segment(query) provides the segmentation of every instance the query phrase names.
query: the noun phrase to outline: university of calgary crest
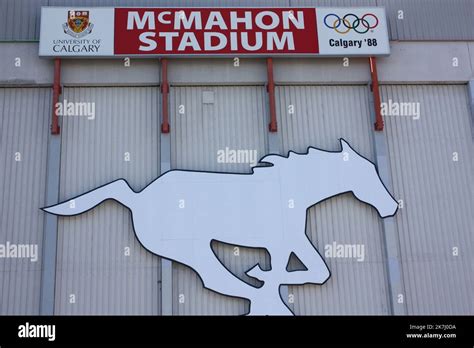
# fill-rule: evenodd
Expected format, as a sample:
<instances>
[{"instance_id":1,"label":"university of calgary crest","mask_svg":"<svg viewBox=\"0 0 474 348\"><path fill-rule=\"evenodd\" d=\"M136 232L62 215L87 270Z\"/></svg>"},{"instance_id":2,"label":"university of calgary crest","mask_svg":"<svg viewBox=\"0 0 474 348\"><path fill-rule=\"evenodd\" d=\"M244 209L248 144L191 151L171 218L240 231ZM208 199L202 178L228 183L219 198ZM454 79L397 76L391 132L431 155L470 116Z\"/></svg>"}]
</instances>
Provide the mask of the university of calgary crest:
<instances>
[{"instance_id":1,"label":"university of calgary crest","mask_svg":"<svg viewBox=\"0 0 474 348\"><path fill-rule=\"evenodd\" d=\"M87 35L91 32L93 28L93 24L89 20L89 11L82 11L72 10L68 11L68 15L67 22L63 24L63 28L65 33L73 37L78 38L83 37Z\"/></svg>"}]
</instances>

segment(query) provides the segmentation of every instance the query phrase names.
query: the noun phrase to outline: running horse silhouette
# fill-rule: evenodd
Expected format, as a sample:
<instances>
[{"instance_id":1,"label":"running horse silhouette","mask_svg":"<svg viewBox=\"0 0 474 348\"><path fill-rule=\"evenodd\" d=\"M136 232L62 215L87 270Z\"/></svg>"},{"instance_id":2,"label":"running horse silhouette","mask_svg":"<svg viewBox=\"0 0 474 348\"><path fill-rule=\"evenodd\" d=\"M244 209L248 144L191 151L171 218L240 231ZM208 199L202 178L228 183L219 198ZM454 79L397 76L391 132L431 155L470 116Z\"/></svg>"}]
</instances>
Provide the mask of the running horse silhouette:
<instances>
[{"instance_id":1,"label":"running horse silhouette","mask_svg":"<svg viewBox=\"0 0 474 348\"><path fill-rule=\"evenodd\" d=\"M205 287L222 294L250 299L250 315L291 315L292 313L281 298L280 286L312 283L321 285L329 279L330 272L325 262L305 234L306 210L317 203L342 193L351 192L361 201L375 207L381 217L393 216L399 206L381 181L374 164L359 155L341 138L341 151L331 152L309 147L306 153L300 154L290 151L287 157L272 154L263 157L259 162L268 165L253 167L251 174L243 174L172 170L161 175L140 192L134 192L124 179L119 179L77 197L65 202L43 209L52 214L68 216L84 213L107 199L113 199L128 207L132 214L134 230L139 241L146 249L155 254L190 266L198 273ZM213 240L235 245L267 249L271 258L271 270L263 271L258 264L247 271L248 275L264 282L263 286L258 288L244 282L228 271L212 251L211 244ZM307 268L301 271L287 271L286 266L292 251Z\"/></svg>"}]
</instances>

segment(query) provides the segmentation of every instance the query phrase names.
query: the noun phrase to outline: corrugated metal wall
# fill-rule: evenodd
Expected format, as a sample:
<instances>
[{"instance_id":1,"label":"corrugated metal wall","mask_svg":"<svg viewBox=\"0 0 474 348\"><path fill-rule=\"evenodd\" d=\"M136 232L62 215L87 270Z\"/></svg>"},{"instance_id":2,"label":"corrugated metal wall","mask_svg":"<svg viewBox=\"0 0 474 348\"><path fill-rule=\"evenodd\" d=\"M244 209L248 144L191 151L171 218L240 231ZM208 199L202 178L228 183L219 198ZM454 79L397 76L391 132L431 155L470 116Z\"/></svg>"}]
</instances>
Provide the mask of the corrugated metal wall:
<instances>
[{"instance_id":1,"label":"corrugated metal wall","mask_svg":"<svg viewBox=\"0 0 474 348\"><path fill-rule=\"evenodd\" d=\"M201 6L205 7L246 6L272 7L323 6L386 6L389 22L390 36L392 40L474 40L474 27L472 23L474 19L474 2L470 0L259 0L258 5L255 0L101 0L77 0L72 2L74 6L181 6L185 7ZM41 6L71 6L71 1L67 0L1 0L0 5L0 15L4 17L0 21L0 41L21 40L39 40L40 10ZM403 11L403 19L399 19L399 11Z\"/></svg>"},{"instance_id":2,"label":"corrugated metal wall","mask_svg":"<svg viewBox=\"0 0 474 348\"><path fill-rule=\"evenodd\" d=\"M377 0L377 5L386 7L387 14L389 22L389 32L392 40L474 40L474 1L468 0Z\"/></svg>"},{"instance_id":3,"label":"corrugated metal wall","mask_svg":"<svg viewBox=\"0 0 474 348\"><path fill-rule=\"evenodd\" d=\"M39 313L40 284L42 259L41 255L43 232L44 214L39 208L44 205L48 133L48 123L51 107L51 89L45 88L0 88L0 244L4 245L8 242L18 244L32 244L37 246L38 260L33 262L25 258L0 258L0 314L12 314L19 315ZM21 161L17 161L16 153L19 153Z\"/></svg>"},{"instance_id":4,"label":"corrugated metal wall","mask_svg":"<svg viewBox=\"0 0 474 348\"><path fill-rule=\"evenodd\" d=\"M357 200L350 194L344 194L312 207L307 214L307 235L324 258L325 246L334 242L338 244L364 244L365 260L360 262L353 258L325 258L332 276L324 286L315 285L289 286L289 296L294 295L294 304L289 303L297 314L387 314L389 310L384 258L381 221L375 209ZM279 129L283 153L292 150L303 152L309 145L332 151L340 150L339 138L344 137L362 155L374 161L372 130L373 126L370 117L367 86L280 86L276 88ZM289 114L290 104L294 109L294 114Z\"/></svg>"},{"instance_id":5,"label":"corrugated metal wall","mask_svg":"<svg viewBox=\"0 0 474 348\"><path fill-rule=\"evenodd\" d=\"M472 139L467 91L466 85L411 86L381 86L382 101L386 102L390 99L394 102L413 102L420 103L420 117L416 120L411 117L385 117L386 128L394 191L395 196L404 201L404 208L399 210L395 218L400 240L403 277L406 289L406 303L409 314L472 314L474 310L474 258L472 251L474 244L473 228L474 222L473 214L474 208L473 158L474 148ZM459 255L455 257L453 248L458 248Z\"/></svg>"},{"instance_id":6,"label":"corrugated metal wall","mask_svg":"<svg viewBox=\"0 0 474 348\"><path fill-rule=\"evenodd\" d=\"M40 30L40 18L41 6L49 6L49 0L2 0L0 3L0 41L30 41L39 40Z\"/></svg>"},{"instance_id":7,"label":"corrugated metal wall","mask_svg":"<svg viewBox=\"0 0 474 348\"><path fill-rule=\"evenodd\" d=\"M250 172L250 164L234 163L217 163L217 151L227 148L257 150L257 159L266 153L267 145L266 135L267 129L266 92L264 86L215 87L172 87L170 95L170 107L172 139L172 168L227 172ZM248 301L223 296L205 289L194 271L187 267L173 263L173 314L242 314L248 312ZM265 267L269 264L264 251L251 250L240 248L238 257L234 253L233 246L218 244L214 249L229 270L242 278L245 272L259 261ZM214 104L203 104L203 95L204 91L213 93ZM180 114L180 105L184 110L184 114Z\"/></svg>"},{"instance_id":8,"label":"corrugated metal wall","mask_svg":"<svg viewBox=\"0 0 474 348\"><path fill-rule=\"evenodd\" d=\"M59 218L55 314L159 314L159 258L143 249L134 235L130 213L127 209L113 201L107 201L87 213L75 217ZM160 164L159 155L159 87L126 87L98 88L65 88L63 96L67 101L95 103L95 120L90 120L85 117L63 117L62 129L60 201L68 199L119 178L125 178L135 191L143 189L147 184L159 175ZM125 248L129 248L130 255L126 256ZM75 303L71 303L73 294Z\"/></svg>"},{"instance_id":9,"label":"corrugated metal wall","mask_svg":"<svg viewBox=\"0 0 474 348\"><path fill-rule=\"evenodd\" d=\"M386 85L381 87L383 102L420 102L421 114L418 120L408 117L385 117L389 155L395 197L403 199L404 205L395 218L400 241L402 270L408 314L472 314L474 310L472 291L474 285L473 238L472 234L474 199L472 152L473 147L466 85ZM159 258L142 249L134 235L128 210L114 202L106 202L83 216L59 219L56 300L56 314L159 314ZM65 88L62 98L71 101L95 102L96 112L94 121L83 117L63 117L60 200L64 200L120 177L126 178L136 191L159 175L159 87L97 87L93 88ZM324 257L324 245L333 243L362 244L365 248L365 260L326 258L333 277L324 285L290 286L289 293L295 301L291 305L296 314L389 314L381 222L374 209L345 194L309 209L306 233ZM210 86L180 87L171 88L172 168L234 172L249 172L248 164L226 164L217 162L217 149L256 149L259 157L267 152L267 94L263 86ZM37 244L40 254L44 215L38 208L43 206L51 96L51 88L0 88L0 195L0 242ZM338 137L345 137L363 155L374 161L372 130L367 86L277 86L276 91L281 154L290 150L303 151L310 145L330 150L339 150ZM38 314L41 261L0 259L0 314ZM173 314L242 314L248 310L248 302L223 296L204 289L197 275L187 267L175 264L173 270ZM233 247L221 244L214 247L226 266L239 276L256 263L268 266L266 252L241 249L236 257ZM21 153L22 162L14 162L15 151ZM214 102L204 104L203 93ZM123 160L126 152L130 153L130 162ZM125 247L130 247L130 256L125 255ZM288 113L290 104L295 113Z\"/></svg>"}]
</instances>

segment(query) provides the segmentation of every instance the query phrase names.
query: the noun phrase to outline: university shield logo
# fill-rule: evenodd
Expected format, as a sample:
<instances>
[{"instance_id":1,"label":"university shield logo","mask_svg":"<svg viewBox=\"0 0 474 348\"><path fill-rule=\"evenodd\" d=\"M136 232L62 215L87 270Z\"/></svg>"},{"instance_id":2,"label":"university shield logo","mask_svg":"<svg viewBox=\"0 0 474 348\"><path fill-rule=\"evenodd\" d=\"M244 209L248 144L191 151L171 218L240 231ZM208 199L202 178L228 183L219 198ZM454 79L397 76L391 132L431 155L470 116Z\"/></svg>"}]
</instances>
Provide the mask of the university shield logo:
<instances>
[{"instance_id":1,"label":"university shield logo","mask_svg":"<svg viewBox=\"0 0 474 348\"><path fill-rule=\"evenodd\" d=\"M63 29L65 33L73 37L77 38L81 38L87 35L91 32L93 28L93 24L89 21L89 11L82 11L72 10L68 11L68 15L67 22L63 24Z\"/></svg>"}]
</instances>

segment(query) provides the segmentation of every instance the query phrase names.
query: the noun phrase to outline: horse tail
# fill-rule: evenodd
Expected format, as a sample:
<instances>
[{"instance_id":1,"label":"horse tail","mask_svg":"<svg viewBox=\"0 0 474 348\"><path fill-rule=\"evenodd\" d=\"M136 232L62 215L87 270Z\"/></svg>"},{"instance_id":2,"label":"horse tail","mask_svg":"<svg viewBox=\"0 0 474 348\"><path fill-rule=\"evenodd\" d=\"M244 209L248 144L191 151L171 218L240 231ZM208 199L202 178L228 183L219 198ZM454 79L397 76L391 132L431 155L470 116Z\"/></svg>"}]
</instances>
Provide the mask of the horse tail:
<instances>
[{"instance_id":1,"label":"horse tail","mask_svg":"<svg viewBox=\"0 0 474 348\"><path fill-rule=\"evenodd\" d=\"M135 193L124 179L119 179L81 195L64 202L41 209L49 213L57 215L66 216L78 215L90 210L104 201L110 199L116 200L117 201L125 206L130 208L130 206L133 202Z\"/></svg>"}]
</instances>

